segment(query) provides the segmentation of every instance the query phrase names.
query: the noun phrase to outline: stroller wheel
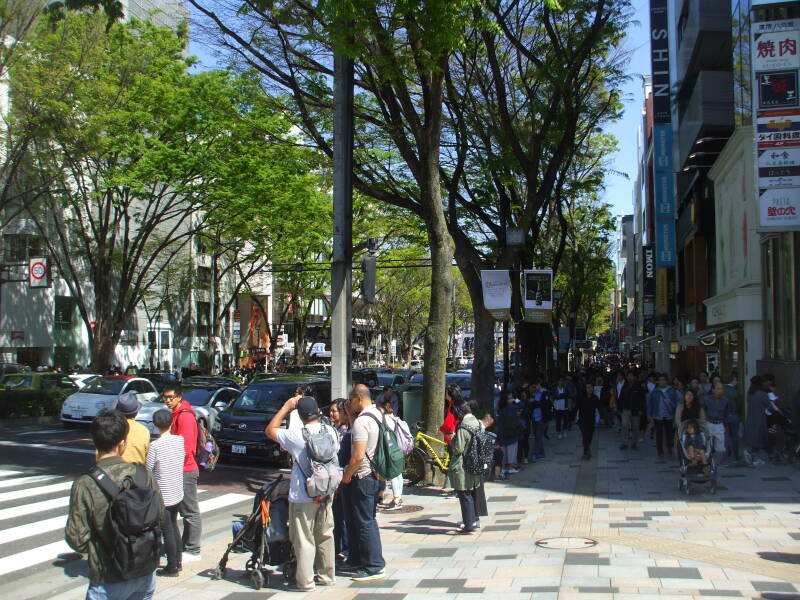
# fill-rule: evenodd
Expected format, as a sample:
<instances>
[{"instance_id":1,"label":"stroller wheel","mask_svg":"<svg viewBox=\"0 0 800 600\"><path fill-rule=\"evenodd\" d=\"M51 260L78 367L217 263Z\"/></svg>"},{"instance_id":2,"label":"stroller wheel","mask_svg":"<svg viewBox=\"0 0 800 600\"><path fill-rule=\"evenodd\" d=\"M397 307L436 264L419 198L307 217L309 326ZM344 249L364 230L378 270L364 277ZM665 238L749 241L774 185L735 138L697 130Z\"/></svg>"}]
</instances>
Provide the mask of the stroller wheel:
<instances>
[{"instance_id":1,"label":"stroller wheel","mask_svg":"<svg viewBox=\"0 0 800 600\"><path fill-rule=\"evenodd\" d=\"M263 587L264 583L264 577L260 570L257 569L249 571L249 575L252 585L254 589L258 590Z\"/></svg>"},{"instance_id":2,"label":"stroller wheel","mask_svg":"<svg viewBox=\"0 0 800 600\"><path fill-rule=\"evenodd\" d=\"M218 565L212 572L211 576L212 580L220 580L224 578L225 574L225 568L219 567Z\"/></svg>"}]
</instances>

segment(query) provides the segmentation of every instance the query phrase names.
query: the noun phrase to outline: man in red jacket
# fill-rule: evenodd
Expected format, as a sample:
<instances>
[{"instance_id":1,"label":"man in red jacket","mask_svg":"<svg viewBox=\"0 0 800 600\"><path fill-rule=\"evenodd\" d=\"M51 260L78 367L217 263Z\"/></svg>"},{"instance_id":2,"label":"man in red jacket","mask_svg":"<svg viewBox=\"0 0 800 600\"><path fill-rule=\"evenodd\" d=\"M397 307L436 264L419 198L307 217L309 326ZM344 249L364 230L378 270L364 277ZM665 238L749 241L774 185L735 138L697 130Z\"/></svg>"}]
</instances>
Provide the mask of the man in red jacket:
<instances>
[{"instance_id":1,"label":"man in red jacket","mask_svg":"<svg viewBox=\"0 0 800 600\"><path fill-rule=\"evenodd\" d=\"M184 437L185 454L183 472L183 499L180 504L179 511L183 518L184 526L182 538L184 550L181 562L195 562L200 560L200 544L202 525L198 502L198 488L199 469L196 459L196 453L198 432L197 417L191 405L186 401L182 399L182 389L180 384L168 384L162 392L162 397L166 405L172 412L173 417L171 433Z\"/></svg>"}]
</instances>

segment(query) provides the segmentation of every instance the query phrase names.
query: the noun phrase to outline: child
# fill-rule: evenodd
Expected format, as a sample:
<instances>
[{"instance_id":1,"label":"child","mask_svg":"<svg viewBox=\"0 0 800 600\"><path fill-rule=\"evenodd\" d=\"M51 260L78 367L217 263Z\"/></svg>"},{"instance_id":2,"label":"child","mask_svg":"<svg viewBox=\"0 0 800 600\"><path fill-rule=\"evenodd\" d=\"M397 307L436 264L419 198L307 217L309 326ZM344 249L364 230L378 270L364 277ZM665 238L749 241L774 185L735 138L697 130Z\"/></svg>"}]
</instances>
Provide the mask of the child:
<instances>
[{"instance_id":1,"label":"child","mask_svg":"<svg viewBox=\"0 0 800 600\"><path fill-rule=\"evenodd\" d=\"M402 494L403 490L403 475L402 473L388 482L391 489L392 499L389 503L383 502L386 511L397 511L403 508ZM400 420L394 413L394 408L392 402L392 398L380 397L378 409L387 416L387 423L393 420L398 421Z\"/></svg>"},{"instance_id":2,"label":"child","mask_svg":"<svg viewBox=\"0 0 800 600\"><path fill-rule=\"evenodd\" d=\"M689 421L687 423L682 442L684 448L688 459L691 461L692 465L696 466L700 464L706 465L708 461L705 452L705 435L700 431L696 421Z\"/></svg>"}]
</instances>

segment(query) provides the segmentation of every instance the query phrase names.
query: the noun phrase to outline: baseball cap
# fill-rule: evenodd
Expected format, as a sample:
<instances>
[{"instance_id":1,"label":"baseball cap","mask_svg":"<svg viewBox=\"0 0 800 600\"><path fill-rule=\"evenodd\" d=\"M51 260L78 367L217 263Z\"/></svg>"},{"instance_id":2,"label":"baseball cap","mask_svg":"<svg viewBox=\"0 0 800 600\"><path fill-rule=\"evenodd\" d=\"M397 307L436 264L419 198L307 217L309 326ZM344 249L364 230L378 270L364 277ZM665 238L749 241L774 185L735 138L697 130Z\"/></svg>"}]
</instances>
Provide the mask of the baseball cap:
<instances>
[{"instance_id":1,"label":"baseball cap","mask_svg":"<svg viewBox=\"0 0 800 600\"><path fill-rule=\"evenodd\" d=\"M316 399L310 396L304 396L297 402L297 408L299 416L304 420L307 420L319 414L319 408Z\"/></svg>"}]
</instances>

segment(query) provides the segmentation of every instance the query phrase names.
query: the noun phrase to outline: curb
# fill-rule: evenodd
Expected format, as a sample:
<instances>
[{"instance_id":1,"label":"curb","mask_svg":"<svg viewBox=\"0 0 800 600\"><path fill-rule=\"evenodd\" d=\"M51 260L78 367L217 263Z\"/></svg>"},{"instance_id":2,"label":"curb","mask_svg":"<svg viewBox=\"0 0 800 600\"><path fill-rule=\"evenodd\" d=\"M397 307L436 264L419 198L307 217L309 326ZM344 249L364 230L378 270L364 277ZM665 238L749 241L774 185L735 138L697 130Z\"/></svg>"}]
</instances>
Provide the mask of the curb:
<instances>
[{"instance_id":1,"label":"curb","mask_svg":"<svg viewBox=\"0 0 800 600\"><path fill-rule=\"evenodd\" d=\"M12 419L0 419L0 430L5 429L35 425L51 425L60 423L60 418L53 416L45 416L43 417L36 417Z\"/></svg>"}]
</instances>

